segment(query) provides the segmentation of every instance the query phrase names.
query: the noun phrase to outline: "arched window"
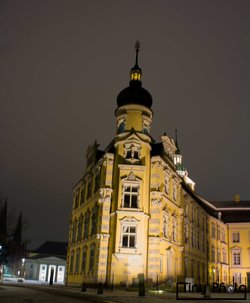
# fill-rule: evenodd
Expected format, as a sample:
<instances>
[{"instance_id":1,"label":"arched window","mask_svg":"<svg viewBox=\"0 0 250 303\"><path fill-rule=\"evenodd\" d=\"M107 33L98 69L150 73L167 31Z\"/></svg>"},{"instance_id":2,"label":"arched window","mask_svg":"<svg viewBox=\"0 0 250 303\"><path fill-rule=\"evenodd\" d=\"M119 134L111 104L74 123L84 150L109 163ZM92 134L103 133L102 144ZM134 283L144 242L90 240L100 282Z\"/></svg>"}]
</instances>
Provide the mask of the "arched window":
<instances>
[{"instance_id":1,"label":"arched window","mask_svg":"<svg viewBox=\"0 0 250 303\"><path fill-rule=\"evenodd\" d=\"M80 248L77 248L76 252L76 256L75 269L75 274L79 274L79 270L80 256Z\"/></svg>"},{"instance_id":2,"label":"arched window","mask_svg":"<svg viewBox=\"0 0 250 303\"><path fill-rule=\"evenodd\" d=\"M96 172L94 182L94 192L97 192L99 190L100 186L101 176L100 171L100 167Z\"/></svg>"},{"instance_id":3,"label":"arched window","mask_svg":"<svg viewBox=\"0 0 250 303\"><path fill-rule=\"evenodd\" d=\"M78 220L77 233L77 241L80 241L82 238L82 232L83 218L81 215Z\"/></svg>"},{"instance_id":4,"label":"arched window","mask_svg":"<svg viewBox=\"0 0 250 303\"><path fill-rule=\"evenodd\" d=\"M84 274L86 273L86 269L87 255L87 248L85 245L82 250L82 273Z\"/></svg>"},{"instance_id":5,"label":"arched window","mask_svg":"<svg viewBox=\"0 0 250 303\"><path fill-rule=\"evenodd\" d=\"M91 197L92 193L92 176L89 176L87 184L87 192L86 197L87 195L87 199Z\"/></svg>"},{"instance_id":6,"label":"arched window","mask_svg":"<svg viewBox=\"0 0 250 303\"><path fill-rule=\"evenodd\" d=\"M70 264L69 271L72 275L73 272L74 266L74 250L71 251L70 260Z\"/></svg>"},{"instance_id":7,"label":"arched window","mask_svg":"<svg viewBox=\"0 0 250 303\"><path fill-rule=\"evenodd\" d=\"M98 207L96 206L92 209L91 224L92 222L91 227L91 234L93 235L97 233L98 216Z\"/></svg>"},{"instance_id":8,"label":"arched window","mask_svg":"<svg viewBox=\"0 0 250 303\"><path fill-rule=\"evenodd\" d=\"M75 194L74 199L74 209L78 208L79 204L79 192L78 190Z\"/></svg>"},{"instance_id":9,"label":"arched window","mask_svg":"<svg viewBox=\"0 0 250 303\"><path fill-rule=\"evenodd\" d=\"M76 234L77 226L77 222L76 219L73 223L72 232L72 243L75 243L76 239Z\"/></svg>"},{"instance_id":10,"label":"arched window","mask_svg":"<svg viewBox=\"0 0 250 303\"><path fill-rule=\"evenodd\" d=\"M95 253L96 244L95 246L95 244L91 244L90 248L90 252L89 267L89 271L92 272L94 271Z\"/></svg>"},{"instance_id":11,"label":"arched window","mask_svg":"<svg viewBox=\"0 0 250 303\"><path fill-rule=\"evenodd\" d=\"M89 235L89 225L90 215L88 210L86 214L85 213L84 222L84 238L87 239Z\"/></svg>"},{"instance_id":12,"label":"arched window","mask_svg":"<svg viewBox=\"0 0 250 303\"><path fill-rule=\"evenodd\" d=\"M85 200L85 190L86 186L85 182L84 182L81 189L80 196L80 204L83 204Z\"/></svg>"}]
</instances>

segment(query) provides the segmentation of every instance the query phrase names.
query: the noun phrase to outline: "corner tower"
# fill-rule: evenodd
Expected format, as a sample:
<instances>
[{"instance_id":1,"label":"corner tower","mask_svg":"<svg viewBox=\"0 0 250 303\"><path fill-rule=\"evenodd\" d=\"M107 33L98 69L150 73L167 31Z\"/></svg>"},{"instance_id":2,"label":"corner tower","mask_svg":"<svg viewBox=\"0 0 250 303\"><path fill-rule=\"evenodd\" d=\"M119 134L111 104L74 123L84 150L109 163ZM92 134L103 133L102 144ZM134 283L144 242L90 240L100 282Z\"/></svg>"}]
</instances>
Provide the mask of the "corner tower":
<instances>
[{"instance_id":1,"label":"corner tower","mask_svg":"<svg viewBox=\"0 0 250 303\"><path fill-rule=\"evenodd\" d=\"M118 94L115 115L117 123L116 135L114 141L114 156L113 179L112 187L113 191L111 207L111 225L110 244L108 266L108 274L110 277L114 275L116 282L128 279L136 278L141 274L147 275L148 228L150 205L150 159L151 143L150 130L153 113L151 109L152 103L152 98L150 93L142 87L141 79L142 75L142 71L138 63L138 59L140 44L137 40L135 45L136 57L135 64L130 73L130 79L129 86L124 89Z\"/></svg>"}]
</instances>

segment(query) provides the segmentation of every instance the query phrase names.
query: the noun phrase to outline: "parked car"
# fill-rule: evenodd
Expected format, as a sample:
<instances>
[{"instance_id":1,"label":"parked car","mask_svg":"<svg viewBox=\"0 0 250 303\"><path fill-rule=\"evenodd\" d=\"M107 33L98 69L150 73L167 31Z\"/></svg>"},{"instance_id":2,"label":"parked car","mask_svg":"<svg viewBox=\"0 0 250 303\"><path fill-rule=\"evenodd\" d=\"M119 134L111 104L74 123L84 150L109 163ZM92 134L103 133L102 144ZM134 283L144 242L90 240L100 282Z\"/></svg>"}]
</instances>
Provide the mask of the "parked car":
<instances>
[{"instance_id":1,"label":"parked car","mask_svg":"<svg viewBox=\"0 0 250 303\"><path fill-rule=\"evenodd\" d=\"M24 282L24 278L20 277L16 275L8 274L4 274L2 280L2 281L9 282Z\"/></svg>"}]
</instances>

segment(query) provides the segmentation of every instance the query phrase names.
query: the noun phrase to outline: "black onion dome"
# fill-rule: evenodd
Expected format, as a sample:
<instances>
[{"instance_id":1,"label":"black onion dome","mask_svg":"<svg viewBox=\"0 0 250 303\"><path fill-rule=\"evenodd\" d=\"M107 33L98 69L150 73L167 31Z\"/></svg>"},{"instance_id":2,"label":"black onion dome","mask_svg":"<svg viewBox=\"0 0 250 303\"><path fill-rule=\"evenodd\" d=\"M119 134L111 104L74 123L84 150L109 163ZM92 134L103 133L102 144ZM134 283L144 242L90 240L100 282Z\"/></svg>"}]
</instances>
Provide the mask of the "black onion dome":
<instances>
[{"instance_id":1,"label":"black onion dome","mask_svg":"<svg viewBox=\"0 0 250 303\"><path fill-rule=\"evenodd\" d=\"M118 107L129 104L136 104L145 106L149 108L151 108L152 104L152 97L150 93L147 90L142 87L142 85L141 81L135 81L131 80L128 87L127 87L120 92L117 97L117 103Z\"/></svg>"},{"instance_id":2,"label":"black onion dome","mask_svg":"<svg viewBox=\"0 0 250 303\"><path fill-rule=\"evenodd\" d=\"M138 64L138 55L140 47L140 42L137 40L135 44L136 56L135 64L133 68L131 69L130 74L130 79L129 86L124 89L118 94L117 99L117 103L118 107L119 107L130 104L136 104L145 106L149 108L151 108L152 104L152 97L150 93L145 89L142 86L141 80L142 72L142 71Z\"/></svg>"}]
</instances>

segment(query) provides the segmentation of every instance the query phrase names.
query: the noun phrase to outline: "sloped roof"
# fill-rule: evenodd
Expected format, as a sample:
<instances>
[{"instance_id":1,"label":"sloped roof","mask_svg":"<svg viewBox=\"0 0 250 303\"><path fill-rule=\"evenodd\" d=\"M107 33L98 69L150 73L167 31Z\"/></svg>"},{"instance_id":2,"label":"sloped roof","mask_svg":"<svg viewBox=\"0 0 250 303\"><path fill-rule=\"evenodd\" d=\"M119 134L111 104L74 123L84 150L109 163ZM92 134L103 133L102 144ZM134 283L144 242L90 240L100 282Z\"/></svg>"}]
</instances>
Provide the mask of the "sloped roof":
<instances>
[{"instance_id":1,"label":"sloped roof","mask_svg":"<svg viewBox=\"0 0 250 303\"><path fill-rule=\"evenodd\" d=\"M229 201L212 201L211 203L218 208L236 208L250 208L250 201L245 200L243 201L239 201L237 202L233 200Z\"/></svg>"},{"instance_id":2,"label":"sloped roof","mask_svg":"<svg viewBox=\"0 0 250 303\"><path fill-rule=\"evenodd\" d=\"M67 253L67 242L49 241L47 241L45 242L35 250L36 253L46 255L58 255L65 256Z\"/></svg>"}]
</instances>

